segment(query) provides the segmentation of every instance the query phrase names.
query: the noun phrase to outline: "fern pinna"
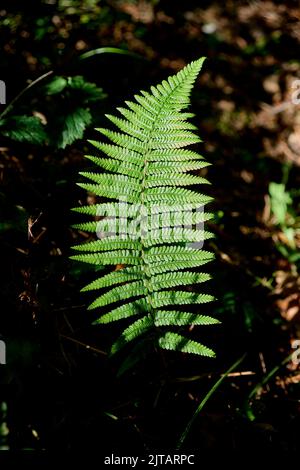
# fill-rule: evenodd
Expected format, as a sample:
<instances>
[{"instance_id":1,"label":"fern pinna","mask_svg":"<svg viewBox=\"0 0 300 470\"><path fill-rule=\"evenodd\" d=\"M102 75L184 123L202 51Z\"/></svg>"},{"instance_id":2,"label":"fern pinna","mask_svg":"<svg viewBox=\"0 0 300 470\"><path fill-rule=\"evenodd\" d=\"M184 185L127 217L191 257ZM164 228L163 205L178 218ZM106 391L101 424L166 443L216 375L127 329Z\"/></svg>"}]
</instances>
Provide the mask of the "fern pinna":
<instances>
[{"instance_id":1,"label":"fern pinna","mask_svg":"<svg viewBox=\"0 0 300 470\"><path fill-rule=\"evenodd\" d=\"M194 132L197 128L186 120L194 115L183 111L189 104L189 95L205 58L190 63L179 73L146 92L142 91L118 110L121 117L107 115L108 119L118 128L119 132L101 128L97 130L112 143L89 141L100 152L101 156L86 156L95 164L105 170L100 172L86 172L80 173L93 183L79 183L82 188L110 201L74 208L76 212L94 217L92 221L74 225L77 229L97 233L97 240L72 247L83 253L72 256L73 259L98 265L118 265L118 268L100 277L82 289L84 291L99 290L100 294L88 309L95 309L110 306L95 323L103 324L132 317L132 321L112 347L112 353L118 351L122 346L146 333L152 334L155 344L161 348L214 357L214 353L211 349L174 331L174 326L185 328L190 325L212 325L220 322L208 316L184 311L183 305L203 304L214 300L211 295L191 291L188 287L208 280L211 276L202 272L186 270L200 267L213 259L212 253L202 249L203 240L212 236L202 229L203 222L211 218L212 214L204 212L203 208L212 198L183 187L208 183L206 179L187 172L201 169L209 165L198 153L183 148L202 141Z\"/></svg>"}]
</instances>

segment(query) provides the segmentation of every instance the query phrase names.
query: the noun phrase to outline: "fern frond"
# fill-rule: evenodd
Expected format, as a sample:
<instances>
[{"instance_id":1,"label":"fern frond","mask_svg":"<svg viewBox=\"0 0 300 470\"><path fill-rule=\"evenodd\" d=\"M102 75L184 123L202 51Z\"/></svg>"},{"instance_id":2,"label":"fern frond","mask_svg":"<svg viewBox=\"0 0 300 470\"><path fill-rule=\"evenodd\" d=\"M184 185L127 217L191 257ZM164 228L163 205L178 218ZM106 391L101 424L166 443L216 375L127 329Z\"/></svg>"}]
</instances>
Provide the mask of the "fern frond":
<instances>
[{"instance_id":1,"label":"fern frond","mask_svg":"<svg viewBox=\"0 0 300 470\"><path fill-rule=\"evenodd\" d=\"M206 303L216 300L212 295L204 294L199 294L194 292L178 291L162 291L156 292L152 295L152 304L155 308L159 308L163 306L172 305L199 304Z\"/></svg>"},{"instance_id":2,"label":"fern frond","mask_svg":"<svg viewBox=\"0 0 300 470\"><path fill-rule=\"evenodd\" d=\"M142 113L136 114L136 113L125 108L120 107L116 109L126 118L128 122L132 124L138 128L141 127L149 131L152 129L153 121L152 117L144 116L143 117Z\"/></svg>"},{"instance_id":3,"label":"fern frond","mask_svg":"<svg viewBox=\"0 0 300 470\"><path fill-rule=\"evenodd\" d=\"M159 338L159 346L163 349L178 351L195 354L203 356L211 357L215 357L215 353L209 348L197 342L193 341L175 333L171 332L167 332L167 333Z\"/></svg>"},{"instance_id":4,"label":"fern frond","mask_svg":"<svg viewBox=\"0 0 300 470\"><path fill-rule=\"evenodd\" d=\"M103 276L97 279L80 290L83 291L97 290L101 288L109 287L117 284L121 284L130 281L140 280L143 279L143 274L139 266L133 266L114 271Z\"/></svg>"},{"instance_id":5,"label":"fern frond","mask_svg":"<svg viewBox=\"0 0 300 470\"><path fill-rule=\"evenodd\" d=\"M139 297L147 294L147 290L144 285L142 280L140 280L116 287L112 289L106 293L97 298L88 308L93 309L104 306L123 300L130 298Z\"/></svg>"},{"instance_id":6,"label":"fern frond","mask_svg":"<svg viewBox=\"0 0 300 470\"><path fill-rule=\"evenodd\" d=\"M157 310L155 318L155 326L178 326L201 325L205 325L220 324L219 320L213 318L208 316L179 311Z\"/></svg>"},{"instance_id":7,"label":"fern frond","mask_svg":"<svg viewBox=\"0 0 300 470\"><path fill-rule=\"evenodd\" d=\"M144 132L135 124L135 125L130 122L108 114L106 114L106 117L112 122L122 131L128 134L133 137L135 137L141 140L144 140L144 136L145 136Z\"/></svg>"},{"instance_id":8,"label":"fern frond","mask_svg":"<svg viewBox=\"0 0 300 470\"><path fill-rule=\"evenodd\" d=\"M128 303L116 308L109 312L105 314L94 322L94 324L102 324L120 320L143 313L147 313L148 309L147 304L145 300L140 300Z\"/></svg>"},{"instance_id":9,"label":"fern frond","mask_svg":"<svg viewBox=\"0 0 300 470\"><path fill-rule=\"evenodd\" d=\"M202 142L199 138L190 132L184 131L178 132L168 132L167 135L164 132L152 139L151 149L176 149Z\"/></svg>"},{"instance_id":10,"label":"fern frond","mask_svg":"<svg viewBox=\"0 0 300 470\"><path fill-rule=\"evenodd\" d=\"M113 187L117 187L121 190L123 194L137 193L140 191L140 187L138 183L132 178L126 175L112 175L107 173L103 174L87 172L80 172L79 174L97 183L97 185L107 185Z\"/></svg>"},{"instance_id":11,"label":"fern frond","mask_svg":"<svg viewBox=\"0 0 300 470\"><path fill-rule=\"evenodd\" d=\"M205 184L203 183L209 184L208 180L204 178L192 175L182 175L170 177L158 174L154 176L149 176L147 180L147 187L151 188L159 186L183 186L201 184Z\"/></svg>"},{"instance_id":12,"label":"fern frond","mask_svg":"<svg viewBox=\"0 0 300 470\"><path fill-rule=\"evenodd\" d=\"M174 151L170 150L162 149L161 150L151 151L147 157L150 162L178 162L193 160L203 160L203 157L199 154L195 152L190 150L186 150L182 149Z\"/></svg>"},{"instance_id":13,"label":"fern frond","mask_svg":"<svg viewBox=\"0 0 300 470\"><path fill-rule=\"evenodd\" d=\"M162 274L154 276L152 282L152 287L153 291L158 291L164 288L168 288L177 286L195 284L205 282L211 278L210 274L203 273L183 272L172 272L170 273Z\"/></svg>"},{"instance_id":14,"label":"fern frond","mask_svg":"<svg viewBox=\"0 0 300 470\"><path fill-rule=\"evenodd\" d=\"M138 265L142 263L139 257L140 252L137 250L115 250L113 251L108 251L101 253L93 253L78 255L74 255L70 257L72 259L92 264L101 265L106 265L127 264Z\"/></svg>"},{"instance_id":15,"label":"fern frond","mask_svg":"<svg viewBox=\"0 0 300 470\"><path fill-rule=\"evenodd\" d=\"M129 240L115 239L110 240L108 239L103 239L95 241L78 245L71 247L75 250L92 252L105 251L121 249L133 249L140 250L140 241Z\"/></svg>"},{"instance_id":16,"label":"fern frond","mask_svg":"<svg viewBox=\"0 0 300 470\"><path fill-rule=\"evenodd\" d=\"M111 172L114 172L139 179L140 175L140 172L136 165L126 162L121 162L117 160L112 159L108 159L90 156L85 155L85 157L97 165Z\"/></svg>"},{"instance_id":17,"label":"fern frond","mask_svg":"<svg viewBox=\"0 0 300 470\"><path fill-rule=\"evenodd\" d=\"M144 244L146 247L161 243L189 242L201 242L210 238L214 238L212 233L201 230L197 230L177 228L162 228L150 231L150 237L145 240Z\"/></svg>"},{"instance_id":18,"label":"fern frond","mask_svg":"<svg viewBox=\"0 0 300 470\"><path fill-rule=\"evenodd\" d=\"M172 176L174 173L174 163L169 161L165 162L154 162L149 164L148 170L150 175L162 175L166 176L167 175ZM203 161L196 162L187 160L188 161L178 162L176 164L176 171L179 173L184 173L188 171L198 170L206 167L210 165L210 163Z\"/></svg>"},{"instance_id":19,"label":"fern frond","mask_svg":"<svg viewBox=\"0 0 300 470\"><path fill-rule=\"evenodd\" d=\"M186 204L188 200L192 203L204 204L212 201L212 198L197 192L182 188L159 187L157 188L149 188L145 194L144 203L157 203L158 201L162 204Z\"/></svg>"},{"instance_id":20,"label":"fern frond","mask_svg":"<svg viewBox=\"0 0 300 470\"><path fill-rule=\"evenodd\" d=\"M156 216L152 215L151 219L148 224L151 224L151 229L155 230L159 228L172 228L184 225L184 226L188 226L197 225L209 220L213 218L215 214L204 212L184 212L177 211L179 212L174 212L159 214ZM205 232L206 234L209 232Z\"/></svg>"},{"instance_id":21,"label":"fern frond","mask_svg":"<svg viewBox=\"0 0 300 470\"><path fill-rule=\"evenodd\" d=\"M197 127L187 120L194 115L184 110L189 106L191 90L204 60L203 58L189 64L180 72L147 91L142 91L117 109L119 116L111 114L106 116L116 129L97 128L104 140L100 142L94 140L88 141L96 150L96 155L86 157L99 171L81 171L81 176L88 179L90 183L78 183L81 187L109 201L72 209L77 213L92 217L91 221L75 224L74 228L97 234L99 239L72 247L80 253L72 256L75 260L103 266L123 265L121 269L106 273L81 290L88 291L104 289L90 305L88 309L101 309L119 302L123 304L103 314L93 323L104 324L125 319L136 318L123 332L111 349L112 354L140 336L151 332L156 345L166 349L213 357L213 351L199 343L172 332L164 330L168 327L218 324L218 320L204 315L172 310L172 306L203 304L213 301L214 297L208 294L178 289L206 282L211 278L208 273L187 271L206 264L214 258L213 254L198 247L214 235L204 230L201 224L214 216L203 209L213 199L198 191L200 185L210 183L197 172L209 165L197 152L184 148L189 145L202 142L196 133ZM186 186L193 186L192 190Z\"/></svg>"},{"instance_id":22,"label":"fern frond","mask_svg":"<svg viewBox=\"0 0 300 470\"><path fill-rule=\"evenodd\" d=\"M149 330L153 325L153 320L149 315L144 317L137 320L127 328L123 332L117 341L112 345L111 350L111 354L115 354L117 352L129 342L134 340L135 338L139 337Z\"/></svg>"},{"instance_id":23,"label":"fern frond","mask_svg":"<svg viewBox=\"0 0 300 470\"><path fill-rule=\"evenodd\" d=\"M72 208L72 211L87 215L93 216L122 217L126 217L131 218L137 216L138 206L136 205L132 205L121 202L116 203L112 203L94 204L86 206L76 207L78 208Z\"/></svg>"},{"instance_id":24,"label":"fern frond","mask_svg":"<svg viewBox=\"0 0 300 470\"><path fill-rule=\"evenodd\" d=\"M139 140L128 135L102 128L95 129L101 133L101 134L105 136L111 141L117 145L125 148L139 153L142 154L147 150L147 145Z\"/></svg>"},{"instance_id":25,"label":"fern frond","mask_svg":"<svg viewBox=\"0 0 300 470\"><path fill-rule=\"evenodd\" d=\"M140 154L129 149L114 145L102 143L97 141L91 140L87 140L91 144L106 155L122 162L126 161L127 162L134 164L140 168L142 168L143 164L140 157Z\"/></svg>"},{"instance_id":26,"label":"fern frond","mask_svg":"<svg viewBox=\"0 0 300 470\"><path fill-rule=\"evenodd\" d=\"M111 185L103 183L102 185L96 184L77 183L78 186L99 196L110 198L119 198L119 200L128 201L133 203L137 202L138 198L138 192L130 192L127 187L126 189L126 185L116 184L113 188Z\"/></svg>"},{"instance_id":27,"label":"fern frond","mask_svg":"<svg viewBox=\"0 0 300 470\"><path fill-rule=\"evenodd\" d=\"M154 264L148 266L148 271L151 276L164 273L165 272L182 270L188 268L192 268L201 266L207 263L213 259L213 255L210 257L198 257L198 259L188 259L181 261L171 261L162 263L162 262Z\"/></svg>"}]
</instances>

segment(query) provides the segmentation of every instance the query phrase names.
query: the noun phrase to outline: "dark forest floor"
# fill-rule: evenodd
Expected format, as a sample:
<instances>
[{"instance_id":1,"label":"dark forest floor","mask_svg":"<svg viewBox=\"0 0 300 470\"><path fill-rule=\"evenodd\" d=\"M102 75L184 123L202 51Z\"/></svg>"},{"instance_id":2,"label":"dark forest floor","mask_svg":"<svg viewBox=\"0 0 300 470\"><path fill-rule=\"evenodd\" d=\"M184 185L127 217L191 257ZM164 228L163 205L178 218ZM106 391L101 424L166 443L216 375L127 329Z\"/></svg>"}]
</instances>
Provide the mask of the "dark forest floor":
<instances>
[{"instance_id":1,"label":"dark forest floor","mask_svg":"<svg viewBox=\"0 0 300 470\"><path fill-rule=\"evenodd\" d=\"M291 360L285 362L300 334L299 252L300 107L291 100L294 81L300 78L300 8L298 2L231 2L182 2L107 1L89 10L84 2L73 2L73 9L64 2L40 2L39 8L29 1L20 8L16 2L1 2L0 13L3 22L0 34L3 51L0 61L0 76L7 84L8 100L12 99L27 83L51 69L62 75L81 75L103 89L107 96L94 110L93 125L98 126L102 116L135 92L164 78L190 61L204 55L207 60L192 97L192 107L203 143L200 150L212 164L207 171L217 221L209 226L217 235L209 247L216 252L216 261L208 268L215 273L211 289L218 299L210 313L222 321L222 326L195 333L217 351L217 360L212 360L167 354L164 361L155 354L142 360L134 368L117 379L117 372L126 356L109 360L106 353L119 328L92 326L93 316L85 309L88 302L78 291L94 273L68 260L71 246L85 237L69 227L74 221L70 208L86 202L86 196L75 184L78 172L86 166L82 156L87 148L84 139L57 151L54 146L19 143L5 137L0 143L0 208L2 215L0 223L1 333L7 339L9 364L0 370L3 393L8 404L12 448L55 449L99 448L112 451L124 448L128 440L136 450L173 448L200 401L218 378L243 354L248 353L234 375L227 377L208 403L195 423L185 445L199 450L272 449L287 451L297 450L300 436L299 407L300 368ZM285 204L270 193L270 183L282 183L289 198L285 222L281 225L276 219L276 203ZM141 56L97 55L81 62L76 58L80 53L102 46L122 47ZM24 95L17 105L33 111L39 107L35 94ZM258 386L277 365L277 369L263 386ZM84 135L91 139L94 132L90 127Z\"/></svg>"}]
</instances>

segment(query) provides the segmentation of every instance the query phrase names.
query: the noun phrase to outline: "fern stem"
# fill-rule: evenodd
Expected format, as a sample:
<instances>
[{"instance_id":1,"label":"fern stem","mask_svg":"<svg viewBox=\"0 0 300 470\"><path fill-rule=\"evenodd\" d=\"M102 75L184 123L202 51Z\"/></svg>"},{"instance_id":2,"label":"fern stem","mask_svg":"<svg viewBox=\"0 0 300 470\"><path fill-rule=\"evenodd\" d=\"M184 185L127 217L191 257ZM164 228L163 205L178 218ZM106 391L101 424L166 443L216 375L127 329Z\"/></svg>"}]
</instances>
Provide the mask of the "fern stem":
<instances>
[{"instance_id":1,"label":"fern stem","mask_svg":"<svg viewBox=\"0 0 300 470\"><path fill-rule=\"evenodd\" d=\"M145 254L147 247L143 244L142 235L140 240L141 244L141 258L144 262L144 266L142 268L145 274L147 283L143 282L145 287L147 291L146 298L149 305L149 314L151 317L154 327L155 325L155 309L152 304L152 295L149 289L149 284L152 285L152 277L147 268L147 264L145 261ZM146 181L147 177L147 173L149 162L147 157L148 157L151 151L150 143L152 139L153 132L155 131L156 119L154 119L152 123L148 138L146 142L147 147L145 152L143 173L143 177L141 185L141 207L144 207L145 191ZM165 97L160 106L157 112L157 117L158 117L168 101L180 85L176 85L173 90L171 94ZM148 218L148 203L145 209L147 209L146 213ZM160 330L160 328L156 326L154 331Z\"/></svg>"}]
</instances>

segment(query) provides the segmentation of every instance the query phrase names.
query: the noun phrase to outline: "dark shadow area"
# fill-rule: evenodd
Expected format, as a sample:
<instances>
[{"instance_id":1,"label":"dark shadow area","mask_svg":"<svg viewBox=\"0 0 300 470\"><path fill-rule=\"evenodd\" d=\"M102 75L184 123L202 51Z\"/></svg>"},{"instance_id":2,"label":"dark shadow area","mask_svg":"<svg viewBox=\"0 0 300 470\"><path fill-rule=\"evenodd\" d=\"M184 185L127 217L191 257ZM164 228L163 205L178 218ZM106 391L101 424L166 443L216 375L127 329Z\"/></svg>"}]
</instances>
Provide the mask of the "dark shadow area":
<instances>
[{"instance_id":1,"label":"dark shadow area","mask_svg":"<svg viewBox=\"0 0 300 470\"><path fill-rule=\"evenodd\" d=\"M299 391L300 375L296 357L285 360L299 345L300 325L299 255L300 241L299 190L300 176L300 84L300 7L298 1L210 1L48 0L19 2L2 0L0 7L0 80L5 81L7 105L0 105L0 275L1 287L0 334L7 346L7 365L0 365L0 400L6 403L9 448L57 451L99 450L103 453L175 449L180 436L202 399L221 375L246 352L246 358L235 372L228 376L212 396L192 428L183 447L197 452L270 450L293 452L299 448ZM86 140L100 138L94 128L105 124L104 115L140 90L156 83L203 55L207 58L192 95L192 112L203 143L196 147L212 165L200 171L211 183L204 191L215 198L209 209L216 212L216 219L206 225L217 236L203 247L216 253L216 260L204 268L214 276L209 286L200 284L197 291L215 294L217 301L190 311L218 318L222 325L182 327L181 332L217 351L216 360L158 350L139 340L110 358L109 349L120 333L120 325L92 325L98 313L86 309L93 297L79 290L95 278L95 270L86 265L69 261L70 247L87 239L87 235L70 227L80 219L69 209L92 200L75 183L80 179L77 173L91 167L83 154L92 152ZM8 108L11 101L33 81L50 71L54 72L33 85ZM99 53L98 48L117 47L129 54L113 52ZM80 56L94 49L89 59Z\"/></svg>"}]
</instances>

